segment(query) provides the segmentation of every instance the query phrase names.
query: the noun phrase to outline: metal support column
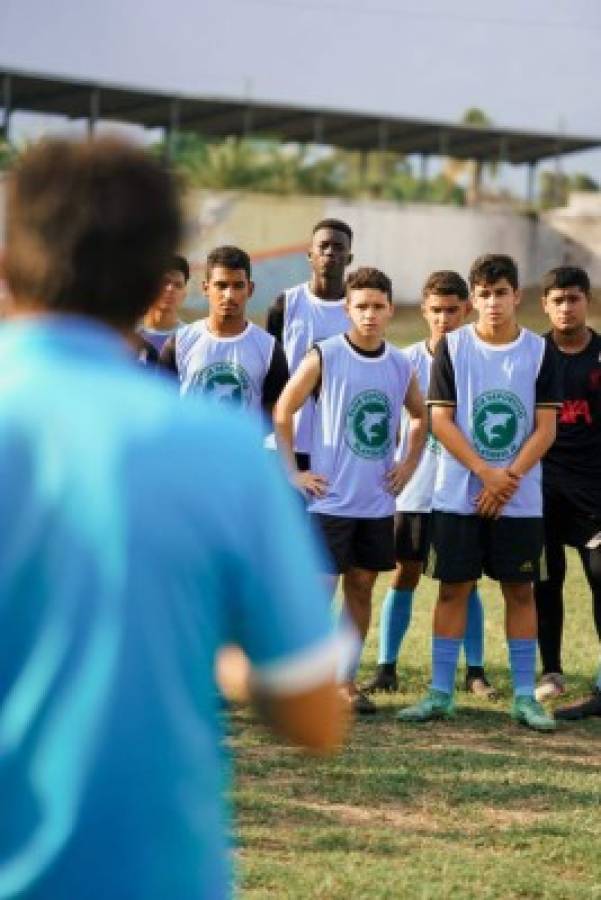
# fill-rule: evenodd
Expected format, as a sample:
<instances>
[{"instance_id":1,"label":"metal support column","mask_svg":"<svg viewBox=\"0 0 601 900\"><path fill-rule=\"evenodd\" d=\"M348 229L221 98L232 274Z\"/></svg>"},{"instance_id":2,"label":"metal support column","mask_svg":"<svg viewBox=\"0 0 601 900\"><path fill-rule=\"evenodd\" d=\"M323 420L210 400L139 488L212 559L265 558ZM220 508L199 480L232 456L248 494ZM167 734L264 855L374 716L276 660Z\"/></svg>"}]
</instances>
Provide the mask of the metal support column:
<instances>
[{"instance_id":1,"label":"metal support column","mask_svg":"<svg viewBox=\"0 0 601 900\"><path fill-rule=\"evenodd\" d=\"M386 170L385 157L388 150L388 124L381 120L378 124L378 165L380 185L380 190L383 185L387 174Z\"/></svg>"},{"instance_id":2,"label":"metal support column","mask_svg":"<svg viewBox=\"0 0 601 900\"><path fill-rule=\"evenodd\" d=\"M313 143L317 145L323 144L324 140L324 125L322 116L318 115L314 117L313 126Z\"/></svg>"},{"instance_id":3,"label":"metal support column","mask_svg":"<svg viewBox=\"0 0 601 900\"><path fill-rule=\"evenodd\" d=\"M556 144L555 163L555 173L554 196L554 205L558 207L563 206L565 200L562 189L563 175L562 164L563 148L561 140L559 138ZM561 121L560 123L560 130L561 128Z\"/></svg>"},{"instance_id":4,"label":"metal support column","mask_svg":"<svg viewBox=\"0 0 601 900\"><path fill-rule=\"evenodd\" d=\"M362 150L358 152L358 178L360 191L363 192L367 189L369 156L367 150Z\"/></svg>"},{"instance_id":5,"label":"metal support column","mask_svg":"<svg viewBox=\"0 0 601 900\"><path fill-rule=\"evenodd\" d=\"M12 110L12 83L11 76L5 72L2 78L2 105L3 109L2 124L0 127L0 136L8 143L10 139L10 121Z\"/></svg>"},{"instance_id":6,"label":"metal support column","mask_svg":"<svg viewBox=\"0 0 601 900\"><path fill-rule=\"evenodd\" d=\"M249 104L244 111L243 124L243 136L246 140L250 138L252 134L253 120L253 111L251 106Z\"/></svg>"},{"instance_id":7,"label":"metal support column","mask_svg":"<svg viewBox=\"0 0 601 900\"><path fill-rule=\"evenodd\" d=\"M536 164L537 166L536 160L528 161L527 168L527 178L526 197L528 204L533 204L535 199L535 186Z\"/></svg>"},{"instance_id":8,"label":"metal support column","mask_svg":"<svg viewBox=\"0 0 601 900\"><path fill-rule=\"evenodd\" d=\"M89 103L88 126L88 133L90 137L93 137L100 117L100 89L97 87L93 87L90 92Z\"/></svg>"},{"instance_id":9,"label":"metal support column","mask_svg":"<svg viewBox=\"0 0 601 900\"><path fill-rule=\"evenodd\" d=\"M172 98L169 103L169 118L168 123L165 129L165 162L168 166L173 162L176 152L180 121L180 102L178 98Z\"/></svg>"}]
</instances>

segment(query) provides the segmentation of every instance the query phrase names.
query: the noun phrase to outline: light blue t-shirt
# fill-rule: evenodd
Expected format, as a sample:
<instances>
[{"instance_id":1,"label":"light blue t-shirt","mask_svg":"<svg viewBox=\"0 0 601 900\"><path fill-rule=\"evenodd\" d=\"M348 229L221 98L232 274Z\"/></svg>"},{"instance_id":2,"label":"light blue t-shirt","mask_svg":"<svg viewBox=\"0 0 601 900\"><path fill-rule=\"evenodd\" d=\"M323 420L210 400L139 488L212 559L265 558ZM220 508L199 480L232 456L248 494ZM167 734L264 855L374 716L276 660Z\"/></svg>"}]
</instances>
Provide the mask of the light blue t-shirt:
<instances>
[{"instance_id":1,"label":"light blue t-shirt","mask_svg":"<svg viewBox=\"0 0 601 900\"><path fill-rule=\"evenodd\" d=\"M227 897L231 888L227 843L228 817L222 797L227 778L213 671L217 648L233 640L245 649L266 689L304 690L333 650L328 603L316 575L322 566L276 462L262 450L260 431L246 417L200 403L182 401L168 380L148 378L114 334L87 320L57 318L4 325L0 338L0 636L0 898L155 900Z\"/></svg>"}]
</instances>

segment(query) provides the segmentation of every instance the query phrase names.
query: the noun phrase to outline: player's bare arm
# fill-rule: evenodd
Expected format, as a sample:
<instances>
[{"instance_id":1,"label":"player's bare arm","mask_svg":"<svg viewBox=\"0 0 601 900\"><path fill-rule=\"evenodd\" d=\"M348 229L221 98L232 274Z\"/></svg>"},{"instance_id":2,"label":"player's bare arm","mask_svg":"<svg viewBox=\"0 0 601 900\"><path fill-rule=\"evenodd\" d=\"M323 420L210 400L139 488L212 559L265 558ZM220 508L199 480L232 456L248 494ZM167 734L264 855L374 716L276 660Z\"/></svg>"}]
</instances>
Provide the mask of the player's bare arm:
<instances>
[{"instance_id":1,"label":"player's bare arm","mask_svg":"<svg viewBox=\"0 0 601 900\"><path fill-rule=\"evenodd\" d=\"M302 362L284 389L274 408L273 420L277 443L287 460L296 485L313 496L322 497L327 493L328 483L324 477L310 471L300 472L297 467L294 455L294 415L303 405L319 385L321 378L321 358L318 350L311 350Z\"/></svg>"},{"instance_id":2,"label":"player's bare arm","mask_svg":"<svg viewBox=\"0 0 601 900\"><path fill-rule=\"evenodd\" d=\"M523 445L510 467L511 471L519 477L525 474L536 464L540 461L554 442L556 435L558 407L536 407L535 416L535 429Z\"/></svg>"},{"instance_id":3,"label":"player's bare arm","mask_svg":"<svg viewBox=\"0 0 601 900\"><path fill-rule=\"evenodd\" d=\"M477 476L483 482L483 489L495 498L498 503L505 505L511 498L519 486L520 477L513 469L490 467L484 461L472 448L454 421L455 407L447 405L443 406L431 405L431 428L434 435L452 455ZM495 515L496 511L488 514Z\"/></svg>"},{"instance_id":4,"label":"player's bare arm","mask_svg":"<svg viewBox=\"0 0 601 900\"><path fill-rule=\"evenodd\" d=\"M415 375L412 374L405 398L404 405L409 417L407 452L403 460L392 467L387 476L387 486L389 491L396 495L401 491L412 476L419 462L427 434L427 409Z\"/></svg>"},{"instance_id":5,"label":"player's bare arm","mask_svg":"<svg viewBox=\"0 0 601 900\"><path fill-rule=\"evenodd\" d=\"M340 747L344 739L349 721L349 705L346 699L341 698L340 689L333 670L331 676L312 688L294 693L279 694L265 693L254 693L253 698L262 715L276 732L289 741L316 753L332 753Z\"/></svg>"},{"instance_id":6,"label":"player's bare arm","mask_svg":"<svg viewBox=\"0 0 601 900\"><path fill-rule=\"evenodd\" d=\"M334 671L319 684L308 690L280 695L271 694L253 687L252 667L245 653L238 646L228 645L222 649L217 659L216 676L221 692L230 702L239 703L255 702L268 722L284 737L315 752L332 752L342 744L348 724L348 702L341 703L339 690L334 678Z\"/></svg>"},{"instance_id":7,"label":"player's bare arm","mask_svg":"<svg viewBox=\"0 0 601 900\"><path fill-rule=\"evenodd\" d=\"M555 440L557 417L557 409L553 407L537 407L535 413L535 429L525 442L517 456L509 468L509 472L519 479L540 461ZM477 499L477 512L481 515L489 517L498 517L507 501L501 502L485 487Z\"/></svg>"}]
</instances>

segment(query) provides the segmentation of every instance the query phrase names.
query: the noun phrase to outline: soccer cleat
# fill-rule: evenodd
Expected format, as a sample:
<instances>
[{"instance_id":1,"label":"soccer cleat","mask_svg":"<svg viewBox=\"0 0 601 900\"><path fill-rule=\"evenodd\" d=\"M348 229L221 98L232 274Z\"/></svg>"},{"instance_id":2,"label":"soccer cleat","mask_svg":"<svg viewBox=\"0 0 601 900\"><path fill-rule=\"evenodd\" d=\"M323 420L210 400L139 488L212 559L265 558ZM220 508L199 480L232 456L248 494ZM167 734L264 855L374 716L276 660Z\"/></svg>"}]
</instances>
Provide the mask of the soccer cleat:
<instances>
[{"instance_id":1,"label":"soccer cleat","mask_svg":"<svg viewBox=\"0 0 601 900\"><path fill-rule=\"evenodd\" d=\"M574 703L567 706L556 709L554 713L556 719L563 720L579 720L590 717L601 717L601 690L595 688L593 692L588 698L579 700Z\"/></svg>"},{"instance_id":2,"label":"soccer cleat","mask_svg":"<svg viewBox=\"0 0 601 900\"><path fill-rule=\"evenodd\" d=\"M351 708L354 713L358 715L371 715L377 713L377 707L362 690L358 690L355 694L351 696Z\"/></svg>"},{"instance_id":3,"label":"soccer cleat","mask_svg":"<svg viewBox=\"0 0 601 900\"><path fill-rule=\"evenodd\" d=\"M566 693L566 688L564 676L560 673L556 672L551 672L543 675L535 691L535 697L538 702L554 699Z\"/></svg>"},{"instance_id":4,"label":"soccer cleat","mask_svg":"<svg viewBox=\"0 0 601 900\"><path fill-rule=\"evenodd\" d=\"M398 691L398 679L395 671L390 672L385 670L383 665L379 664L373 678L360 687L365 694L370 694L379 692L390 693Z\"/></svg>"},{"instance_id":5,"label":"soccer cleat","mask_svg":"<svg viewBox=\"0 0 601 900\"><path fill-rule=\"evenodd\" d=\"M498 693L488 680L483 670L480 674L471 674L468 672L466 676L465 687L466 692L470 693L476 696L491 700L498 699Z\"/></svg>"},{"instance_id":6,"label":"soccer cleat","mask_svg":"<svg viewBox=\"0 0 601 900\"><path fill-rule=\"evenodd\" d=\"M517 723L522 724L534 730L542 732L550 732L555 730L557 726L554 719L546 713L542 706L532 697L528 696L515 696L511 710L511 716Z\"/></svg>"},{"instance_id":7,"label":"soccer cleat","mask_svg":"<svg viewBox=\"0 0 601 900\"><path fill-rule=\"evenodd\" d=\"M396 715L397 720L408 722L424 722L436 719L443 719L452 717L454 713L454 703L451 695L431 688L428 693L419 703L401 710Z\"/></svg>"}]
</instances>

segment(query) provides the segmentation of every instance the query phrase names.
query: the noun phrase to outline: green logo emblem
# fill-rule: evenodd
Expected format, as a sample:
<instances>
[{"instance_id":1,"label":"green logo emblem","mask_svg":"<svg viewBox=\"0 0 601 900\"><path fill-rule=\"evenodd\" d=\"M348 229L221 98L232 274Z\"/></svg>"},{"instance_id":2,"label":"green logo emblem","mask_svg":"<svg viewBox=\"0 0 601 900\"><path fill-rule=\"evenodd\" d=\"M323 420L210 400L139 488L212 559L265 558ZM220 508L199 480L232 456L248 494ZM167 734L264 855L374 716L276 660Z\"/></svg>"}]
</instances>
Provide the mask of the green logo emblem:
<instances>
[{"instance_id":1,"label":"green logo emblem","mask_svg":"<svg viewBox=\"0 0 601 900\"><path fill-rule=\"evenodd\" d=\"M442 450L442 446L436 437L429 431L426 438L425 449L429 452L437 456L441 454Z\"/></svg>"},{"instance_id":2,"label":"green logo emblem","mask_svg":"<svg viewBox=\"0 0 601 900\"><path fill-rule=\"evenodd\" d=\"M517 396L507 391L497 390L481 393L474 402L473 413L472 436L476 450L485 460L500 461L509 459L517 453L525 438L528 421L525 407Z\"/></svg>"},{"instance_id":3,"label":"green logo emblem","mask_svg":"<svg viewBox=\"0 0 601 900\"><path fill-rule=\"evenodd\" d=\"M392 445L392 440L390 434L391 410L389 398L384 393L374 390L369 390L361 393L354 398L346 413L345 432L346 441L353 452L360 456L370 459L380 459L386 456Z\"/></svg>"},{"instance_id":4,"label":"green logo emblem","mask_svg":"<svg viewBox=\"0 0 601 900\"><path fill-rule=\"evenodd\" d=\"M217 362L205 368L196 375L193 384L193 389L218 402L229 403L237 405L249 405L251 391L250 380L245 370L239 365L227 362Z\"/></svg>"}]
</instances>

